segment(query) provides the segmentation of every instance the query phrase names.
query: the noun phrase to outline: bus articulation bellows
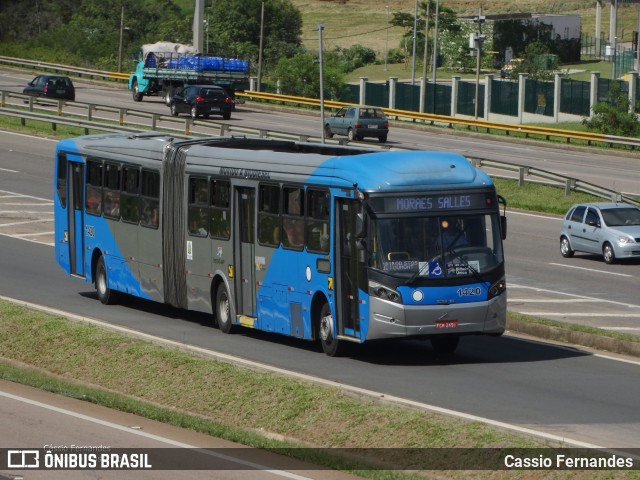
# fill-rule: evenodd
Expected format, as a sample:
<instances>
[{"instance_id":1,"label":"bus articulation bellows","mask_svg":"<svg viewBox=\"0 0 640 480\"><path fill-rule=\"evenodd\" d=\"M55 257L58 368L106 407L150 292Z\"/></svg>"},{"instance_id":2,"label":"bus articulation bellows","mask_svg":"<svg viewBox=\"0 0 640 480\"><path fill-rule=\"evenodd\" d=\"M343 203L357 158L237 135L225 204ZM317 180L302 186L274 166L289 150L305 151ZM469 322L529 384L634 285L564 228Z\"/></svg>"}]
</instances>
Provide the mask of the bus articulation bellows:
<instances>
[{"instance_id":1,"label":"bus articulation bellows","mask_svg":"<svg viewBox=\"0 0 640 480\"><path fill-rule=\"evenodd\" d=\"M502 241L506 236L506 218L499 206L507 203L497 194L490 177L456 153L418 151L385 151L345 146L247 138L178 139L166 134L94 134L60 141L55 152L55 238L57 261L67 274L94 284L101 303L110 304L123 293L185 309L209 313L223 333L242 326L320 342L326 355L339 355L353 343L384 339L415 337L429 339L436 352L453 353L461 336L475 334L502 335L506 321L506 284Z\"/></svg>"}]
</instances>

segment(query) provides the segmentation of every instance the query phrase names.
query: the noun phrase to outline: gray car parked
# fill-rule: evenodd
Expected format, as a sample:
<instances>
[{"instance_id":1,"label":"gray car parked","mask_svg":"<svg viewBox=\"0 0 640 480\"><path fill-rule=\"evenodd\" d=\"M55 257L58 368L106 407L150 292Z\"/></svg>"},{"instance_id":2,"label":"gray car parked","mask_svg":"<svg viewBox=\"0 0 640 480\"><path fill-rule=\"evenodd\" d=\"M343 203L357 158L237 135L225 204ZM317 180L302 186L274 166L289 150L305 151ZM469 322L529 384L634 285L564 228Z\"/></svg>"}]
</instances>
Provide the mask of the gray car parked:
<instances>
[{"instance_id":1,"label":"gray car parked","mask_svg":"<svg viewBox=\"0 0 640 480\"><path fill-rule=\"evenodd\" d=\"M346 106L341 108L338 112L325 120L325 137L332 138L334 134L346 135L350 141L360 140L366 137L376 137L382 143L387 141L389 126L388 120L382 108L369 106Z\"/></svg>"},{"instance_id":2,"label":"gray car parked","mask_svg":"<svg viewBox=\"0 0 640 480\"><path fill-rule=\"evenodd\" d=\"M560 252L563 257L568 258L573 256L576 251L600 255L608 265L619 259L640 258L640 209L631 205L620 203L586 203L573 205L564 217L560 233Z\"/></svg>"}]
</instances>

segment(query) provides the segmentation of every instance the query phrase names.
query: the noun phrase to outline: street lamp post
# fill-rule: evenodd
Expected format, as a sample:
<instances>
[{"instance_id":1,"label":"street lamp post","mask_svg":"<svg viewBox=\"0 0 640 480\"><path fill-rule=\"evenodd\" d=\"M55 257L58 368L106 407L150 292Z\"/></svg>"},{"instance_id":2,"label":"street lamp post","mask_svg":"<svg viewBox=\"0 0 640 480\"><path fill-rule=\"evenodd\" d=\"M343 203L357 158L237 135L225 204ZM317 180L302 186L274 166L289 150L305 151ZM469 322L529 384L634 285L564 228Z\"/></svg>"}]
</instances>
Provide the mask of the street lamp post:
<instances>
[{"instance_id":1,"label":"street lamp post","mask_svg":"<svg viewBox=\"0 0 640 480\"><path fill-rule=\"evenodd\" d=\"M439 21L439 0L436 0L436 7L434 25L434 32L433 55L432 77L433 81L433 113L435 113L436 107L436 96L437 78L436 80L437 66L438 31Z\"/></svg>"},{"instance_id":2,"label":"street lamp post","mask_svg":"<svg viewBox=\"0 0 640 480\"><path fill-rule=\"evenodd\" d=\"M418 0L415 0L414 18L413 35L412 58L412 76L411 80L412 86L415 82L415 78L416 56L416 42L417 30L418 8Z\"/></svg>"},{"instance_id":3,"label":"street lamp post","mask_svg":"<svg viewBox=\"0 0 640 480\"><path fill-rule=\"evenodd\" d=\"M485 18L482 14L482 7L479 7L479 12L478 16L474 20L477 24L477 31L475 40L476 52L476 74L475 97L475 119L477 120L478 116L479 98L479 83L482 45L484 38L482 34L482 24L485 20Z\"/></svg>"},{"instance_id":4,"label":"street lamp post","mask_svg":"<svg viewBox=\"0 0 640 480\"><path fill-rule=\"evenodd\" d=\"M387 4L386 9L386 19L387 23L386 28L385 49L385 65L384 70L387 71L388 55L388 46L389 26L389 7Z\"/></svg>"},{"instance_id":5,"label":"street lamp post","mask_svg":"<svg viewBox=\"0 0 640 480\"><path fill-rule=\"evenodd\" d=\"M124 5L123 3L121 10L121 15L120 32L119 43L118 64L118 72L121 72L122 58L123 41L124 21Z\"/></svg>"},{"instance_id":6,"label":"street lamp post","mask_svg":"<svg viewBox=\"0 0 640 480\"><path fill-rule=\"evenodd\" d=\"M323 56L322 33L324 28L324 24L320 23L318 24L319 40L319 79L320 99L321 133L321 143L325 144L324 113L324 99L323 76Z\"/></svg>"}]
</instances>

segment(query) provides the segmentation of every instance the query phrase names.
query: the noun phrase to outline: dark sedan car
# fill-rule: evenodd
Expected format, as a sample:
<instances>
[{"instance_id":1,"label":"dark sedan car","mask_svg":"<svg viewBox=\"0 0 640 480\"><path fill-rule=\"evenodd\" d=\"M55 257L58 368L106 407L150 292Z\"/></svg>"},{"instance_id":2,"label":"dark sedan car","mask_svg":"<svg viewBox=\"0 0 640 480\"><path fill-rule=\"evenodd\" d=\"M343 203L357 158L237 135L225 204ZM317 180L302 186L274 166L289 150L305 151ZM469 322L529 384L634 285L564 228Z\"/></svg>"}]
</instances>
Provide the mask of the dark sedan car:
<instances>
[{"instance_id":1,"label":"dark sedan car","mask_svg":"<svg viewBox=\"0 0 640 480\"><path fill-rule=\"evenodd\" d=\"M222 87L197 85L192 85L177 91L173 97L170 104L171 113L174 117L181 113L188 113L194 119L200 116L207 118L213 114L218 115L222 115L223 119L227 120L231 118L231 112L233 108L233 100L229 95Z\"/></svg>"},{"instance_id":2,"label":"dark sedan car","mask_svg":"<svg viewBox=\"0 0 640 480\"><path fill-rule=\"evenodd\" d=\"M42 97L75 101L75 88L70 78L66 76L54 75L39 75L29 82L22 92L25 94L37 97Z\"/></svg>"}]
</instances>

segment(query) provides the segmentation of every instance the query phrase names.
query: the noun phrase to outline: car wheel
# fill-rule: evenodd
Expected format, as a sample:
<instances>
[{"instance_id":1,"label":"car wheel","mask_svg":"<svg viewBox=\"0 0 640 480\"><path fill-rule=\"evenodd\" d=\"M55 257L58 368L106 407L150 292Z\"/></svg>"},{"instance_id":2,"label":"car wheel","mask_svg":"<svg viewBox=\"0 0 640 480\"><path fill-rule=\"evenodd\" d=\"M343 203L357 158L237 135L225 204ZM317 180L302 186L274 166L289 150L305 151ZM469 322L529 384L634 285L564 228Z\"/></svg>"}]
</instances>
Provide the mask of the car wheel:
<instances>
[{"instance_id":1,"label":"car wheel","mask_svg":"<svg viewBox=\"0 0 640 480\"><path fill-rule=\"evenodd\" d=\"M349 141L353 141L357 140L357 137L354 130L350 128L347 135Z\"/></svg>"},{"instance_id":2,"label":"car wheel","mask_svg":"<svg viewBox=\"0 0 640 480\"><path fill-rule=\"evenodd\" d=\"M226 120L230 120L231 116L231 112L226 112L224 113L223 114L223 119Z\"/></svg>"},{"instance_id":3,"label":"car wheel","mask_svg":"<svg viewBox=\"0 0 640 480\"><path fill-rule=\"evenodd\" d=\"M134 81L132 89L132 95L134 102L138 102L142 101L143 95L139 90L138 84L137 81Z\"/></svg>"},{"instance_id":4,"label":"car wheel","mask_svg":"<svg viewBox=\"0 0 640 480\"><path fill-rule=\"evenodd\" d=\"M326 125L325 128L325 137L328 138L333 138L334 135L329 125Z\"/></svg>"},{"instance_id":5,"label":"car wheel","mask_svg":"<svg viewBox=\"0 0 640 480\"><path fill-rule=\"evenodd\" d=\"M448 354L452 353L457 349L459 342L459 336L451 335L441 335L430 338L433 350L437 353L442 354Z\"/></svg>"},{"instance_id":6,"label":"car wheel","mask_svg":"<svg viewBox=\"0 0 640 480\"><path fill-rule=\"evenodd\" d=\"M101 303L106 305L115 303L117 299L117 293L109 288L108 277L104 259L101 255L96 266L95 286L98 297Z\"/></svg>"},{"instance_id":7,"label":"car wheel","mask_svg":"<svg viewBox=\"0 0 640 480\"><path fill-rule=\"evenodd\" d=\"M177 107L175 103L172 103L170 107L171 115L174 116L178 116L178 114Z\"/></svg>"},{"instance_id":8,"label":"car wheel","mask_svg":"<svg viewBox=\"0 0 640 480\"><path fill-rule=\"evenodd\" d=\"M386 143L387 141L387 137L385 134L384 136L380 136L379 138L379 142L382 143Z\"/></svg>"},{"instance_id":9,"label":"car wheel","mask_svg":"<svg viewBox=\"0 0 640 480\"><path fill-rule=\"evenodd\" d=\"M231 305L228 293L225 285L222 282L218 287L216 293L216 304L215 302L216 319L219 329L224 333L231 333L233 325L232 320Z\"/></svg>"},{"instance_id":10,"label":"car wheel","mask_svg":"<svg viewBox=\"0 0 640 480\"><path fill-rule=\"evenodd\" d=\"M612 245L609 243L605 243L603 246L603 254L604 260L606 264L611 264L615 263L616 257L615 259L615 254Z\"/></svg>"},{"instance_id":11,"label":"car wheel","mask_svg":"<svg viewBox=\"0 0 640 480\"><path fill-rule=\"evenodd\" d=\"M572 257L575 253L573 249L572 249L568 238L564 236L562 236L560 240L560 252L563 257L568 258Z\"/></svg>"},{"instance_id":12,"label":"car wheel","mask_svg":"<svg viewBox=\"0 0 640 480\"><path fill-rule=\"evenodd\" d=\"M197 110L197 109L194 105L191 109L191 116L194 120L198 117Z\"/></svg>"},{"instance_id":13,"label":"car wheel","mask_svg":"<svg viewBox=\"0 0 640 480\"><path fill-rule=\"evenodd\" d=\"M335 338L334 331L333 319L329 305L326 302L322 307L318 324L318 336L323 350L326 355L333 357L341 356L345 354L347 350L347 346L344 341Z\"/></svg>"}]
</instances>

